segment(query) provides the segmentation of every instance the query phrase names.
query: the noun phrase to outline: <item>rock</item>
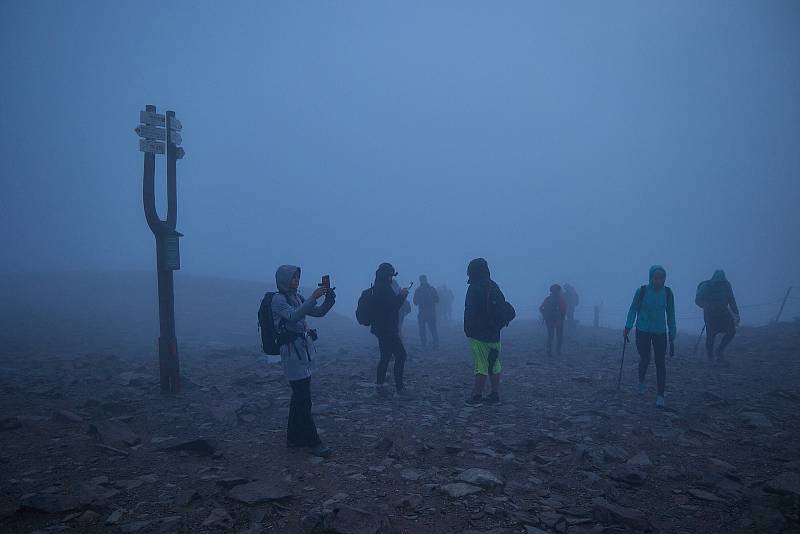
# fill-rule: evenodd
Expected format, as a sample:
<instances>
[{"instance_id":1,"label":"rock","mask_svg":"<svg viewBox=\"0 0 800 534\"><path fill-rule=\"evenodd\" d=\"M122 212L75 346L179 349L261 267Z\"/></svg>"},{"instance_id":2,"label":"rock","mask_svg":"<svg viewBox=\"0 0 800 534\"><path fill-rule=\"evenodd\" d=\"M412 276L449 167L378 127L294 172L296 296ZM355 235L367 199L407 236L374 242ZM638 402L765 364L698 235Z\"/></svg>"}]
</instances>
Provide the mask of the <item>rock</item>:
<instances>
[{"instance_id":1,"label":"rock","mask_svg":"<svg viewBox=\"0 0 800 534\"><path fill-rule=\"evenodd\" d=\"M126 446L131 447L141 443L141 439L136 435L126 423L119 421L110 420L91 424L89 428L88 432L97 442L112 446Z\"/></svg>"},{"instance_id":2,"label":"rock","mask_svg":"<svg viewBox=\"0 0 800 534\"><path fill-rule=\"evenodd\" d=\"M593 508L593 516L595 520L607 524L622 524L637 529L645 530L649 528L649 523L644 513L637 509L625 507L609 503L605 498L595 498L592 500Z\"/></svg>"},{"instance_id":3,"label":"rock","mask_svg":"<svg viewBox=\"0 0 800 534\"><path fill-rule=\"evenodd\" d=\"M115 510L106 518L105 523L107 525L115 525L119 522L122 517L122 510Z\"/></svg>"},{"instance_id":4,"label":"rock","mask_svg":"<svg viewBox=\"0 0 800 534\"><path fill-rule=\"evenodd\" d=\"M749 411L747 412L741 412L741 419L744 425L755 428L768 428L772 427L772 425L768 418L762 414L758 412Z\"/></svg>"},{"instance_id":5,"label":"rock","mask_svg":"<svg viewBox=\"0 0 800 534\"><path fill-rule=\"evenodd\" d=\"M207 518L203 523L203 526L212 528L218 530L225 530L231 528L233 524L233 519L227 511L223 508L218 507L213 509Z\"/></svg>"},{"instance_id":6,"label":"rock","mask_svg":"<svg viewBox=\"0 0 800 534\"><path fill-rule=\"evenodd\" d=\"M95 524L99 520L100 516L99 514L91 510L87 510L82 514L77 519L80 524L85 527Z\"/></svg>"},{"instance_id":7,"label":"rock","mask_svg":"<svg viewBox=\"0 0 800 534\"><path fill-rule=\"evenodd\" d=\"M216 450L213 440L205 438L196 439L180 442L160 449L161 451L174 452L179 452L183 451L194 454L201 455L212 455Z\"/></svg>"},{"instance_id":8,"label":"rock","mask_svg":"<svg viewBox=\"0 0 800 534\"><path fill-rule=\"evenodd\" d=\"M324 516L323 515L321 529L318 525L318 531L334 534L374 534L382 530L386 522L375 514L366 510L350 507L343 506L336 509L331 513Z\"/></svg>"},{"instance_id":9,"label":"rock","mask_svg":"<svg viewBox=\"0 0 800 534\"><path fill-rule=\"evenodd\" d=\"M13 417L8 417L0 419L0 431L4 431L13 430L21 427L22 425L20 419L12 416Z\"/></svg>"},{"instance_id":10,"label":"rock","mask_svg":"<svg viewBox=\"0 0 800 534\"><path fill-rule=\"evenodd\" d=\"M415 510L421 507L423 503L423 498L419 495L407 495L399 498L395 503L395 508L401 509L405 508L406 509Z\"/></svg>"},{"instance_id":11,"label":"rock","mask_svg":"<svg viewBox=\"0 0 800 534\"><path fill-rule=\"evenodd\" d=\"M290 498L295 495L270 483L265 481L257 481L237 486L230 490L227 495L232 500L249 505L256 505Z\"/></svg>"},{"instance_id":12,"label":"rock","mask_svg":"<svg viewBox=\"0 0 800 534\"><path fill-rule=\"evenodd\" d=\"M458 453L463 451L463 447L455 445L446 445L445 448L445 452L448 454L458 454Z\"/></svg>"},{"instance_id":13,"label":"rock","mask_svg":"<svg viewBox=\"0 0 800 534\"><path fill-rule=\"evenodd\" d=\"M240 477L228 477L216 480L216 485L220 486L226 490L230 490L232 488L239 485L247 484L250 480L246 478Z\"/></svg>"},{"instance_id":14,"label":"rock","mask_svg":"<svg viewBox=\"0 0 800 534\"><path fill-rule=\"evenodd\" d=\"M705 501L711 502L726 503L727 501L712 493L704 490L693 488L687 489L687 493L698 499Z\"/></svg>"},{"instance_id":15,"label":"rock","mask_svg":"<svg viewBox=\"0 0 800 534\"><path fill-rule=\"evenodd\" d=\"M88 506L89 502L86 498L52 493L37 493L22 500L20 504L20 509L26 509L48 513L63 513L82 509Z\"/></svg>"},{"instance_id":16,"label":"rock","mask_svg":"<svg viewBox=\"0 0 800 534\"><path fill-rule=\"evenodd\" d=\"M56 422L67 423L79 423L83 422L83 418L76 414L67 410L58 410L52 414L51 419Z\"/></svg>"},{"instance_id":17,"label":"rock","mask_svg":"<svg viewBox=\"0 0 800 534\"><path fill-rule=\"evenodd\" d=\"M626 451L620 447L612 445L604 448L603 451L603 456L605 460L612 461L623 461L627 456Z\"/></svg>"},{"instance_id":18,"label":"rock","mask_svg":"<svg viewBox=\"0 0 800 534\"><path fill-rule=\"evenodd\" d=\"M525 525L526 530L526 534L548 534L547 532L536 527Z\"/></svg>"},{"instance_id":19,"label":"rock","mask_svg":"<svg viewBox=\"0 0 800 534\"><path fill-rule=\"evenodd\" d=\"M751 505L751 517L757 528L757 532L770 533L783 533L789 524L781 512L775 509L758 505Z\"/></svg>"},{"instance_id":20,"label":"rock","mask_svg":"<svg viewBox=\"0 0 800 534\"><path fill-rule=\"evenodd\" d=\"M629 459L625 462L629 465L643 467L649 467L653 465L649 457L645 451L639 451L638 453Z\"/></svg>"},{"instance_id":21,"label":"rock","mask_svg":"<svg viewBox=\"0 0 800 534\"><path fill-rule=\"evenodd\" d=\"M566 532L567 528L567 520L563 515L555 512L545 512L540 512L539 517L542 523L550 529L560 532Z\"/></svg>"},{"instance_id":22,"label":"rock","mask_svg":"<svg viewBox=\"0 0 800 534\"><path fill-rule=\"evenodd\" d=\"M793 472L784 472L767 482L764 487L764 490L771 493L800 496L800 475Z\"/></svg>"},{"instance_id":23,"label":"rock","mask_svg":"<svg viewBox=\"0 0 800 534\"><path fill-rule=\"evenodd\" d=\"M444 485L440 487L440 490L447 495L454 498L459 498L483 491L481 487L476 486L462 482L457 482Z\"/></svg>"},{"instance_id":24,"label":"rock","mask_svg":"<svg viewBox=\"0 0 800 534\"><path fill-rule=\"evenodd\" d=\"M401 472L401 476L404 480L415 481L419 480L423 475L423 473L416 469L411 468L407 468Z\"/></svg>"},{"instance_id":25,"label":"rock","mask_svg":"<svg viewBox=\"0 0 800 534\"><path fill-rule=\"evenodd\" d=\"M640 486L644 484L647 478L647 474L638 467L625 464L615 467L609 474L610 478L616 481L623 482L635 486Z\"/></svg>"},{"instance_id":26,"label":"rock","mask_svg":"<svg viewBox=\"0 0 800 534\"><path fill-rule=\"evenodd\" d=\"M393 444L393 440L386 437L384 437L376 444L375 449L381 452L386 453L392 448Z\"/></svg>"},{"instance_id":27,"label":"rock","mask_svg":"<svg viewBox=\"0 0 800 534\"><path fill-rule=\"evenodd\" d=\"M460 474L458 480L474 485L480 486L486 488L491 488L497 486L501 486L505 483L501 479L491 472L487 470L479 468L470 468Z\"/></svg>"}]
</instances>

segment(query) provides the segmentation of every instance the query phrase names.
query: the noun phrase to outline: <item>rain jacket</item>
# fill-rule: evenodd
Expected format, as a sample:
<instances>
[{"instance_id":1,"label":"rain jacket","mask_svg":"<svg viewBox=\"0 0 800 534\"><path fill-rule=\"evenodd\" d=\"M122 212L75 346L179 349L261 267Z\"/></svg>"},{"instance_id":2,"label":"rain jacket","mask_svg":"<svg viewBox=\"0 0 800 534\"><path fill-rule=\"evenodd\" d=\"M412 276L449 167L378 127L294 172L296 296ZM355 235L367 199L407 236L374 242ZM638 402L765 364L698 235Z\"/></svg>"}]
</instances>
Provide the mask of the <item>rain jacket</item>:
<instances>
[{"instance_id":1,"label":"rain jacket","mask_svg":"<svg viewBox=\"0 0 800 534\"><path fill-rule=\"evenodd\" d=\"M481 258L471 261L468 268L469 284L465 300L464 323L464 331L467 337L487 343L494 343L500 341L500 332L503 326L496 323L490 316L489 303L490 299L503 305L506 301L504 296L498 285L490 277L490 273L487 262Z\"/></svg>"},{"instance_id":2,"label":"rain jacket","mask_svg":"<svg viewBox=\"0 0 800 534\"><path fill-rule=\"evenodd\" d=\"M435 317L435 310L439 300L439 296L435 288L425 281L418 287L414 294L413 302L419 309L419 317L424 318L431 318Z\"/></svg>"},{"instance_id":3,"label":"rain jacket","mask_svg":"<svg viewBox=\"0 0 800 534\"><path fill-rule=\"evenodd\" d=\"M732 287L723 270L716 270L713 275L712 278L701 283L697 289L695 303L706 312L712 315L727 315L729 307L735 316L739 316L739 310L733 292Z\"/></svg>"},{"instance_id":4,"label":"rain jacket","mask_svg":"<svg viewBox=\"0 0 800 534\"><path fill-rule=\"evenodd\" d=\"M649 275L649 282L645 290L643 300L640 304L640 289L637 289L627 315L626 328L631 329L635 325L637 329L646 332L656 334L668 333L671 340L675 339L676 327L674 300L668 305L666 286L660 289L654 288L652 282L653 276L658 270L666 274L665 270L662 266L656 265L650 268Z\"/></svg>"},{"instance_id":5,"label":"rain jacket","mask_svg":"<svg viewBox=\"0 0 800 534\"><path fill-rule=\"evenodd\" d=\"M539 310L545 320L549 324L563 324L567 311L567 304L565 299L560 295L549 294L540 305Z\"/></svg>"},{"instance_id":6,"label":"rain jacket","mask_svg":"<svg viewBox=\"0 0 800 534\"><path fill-rule=\"evenodd\" d=\"M311 299L306 300L294 289L290 287L293 276L301 271L299 267L290 265L281 265L276 272L276 285L279 291L274 296L272 302L272 311L276 329L283 327L288 331L299 335L297 339L291 343L280 347L280 354L286 376L289 381L301 380L312 376L312 358L313 346L311 341L305 335L308 329L305 316L322 317L333 307L334 299L327 297L321 306L317 306L315 300Z\"/></svg>"}]
</instances>

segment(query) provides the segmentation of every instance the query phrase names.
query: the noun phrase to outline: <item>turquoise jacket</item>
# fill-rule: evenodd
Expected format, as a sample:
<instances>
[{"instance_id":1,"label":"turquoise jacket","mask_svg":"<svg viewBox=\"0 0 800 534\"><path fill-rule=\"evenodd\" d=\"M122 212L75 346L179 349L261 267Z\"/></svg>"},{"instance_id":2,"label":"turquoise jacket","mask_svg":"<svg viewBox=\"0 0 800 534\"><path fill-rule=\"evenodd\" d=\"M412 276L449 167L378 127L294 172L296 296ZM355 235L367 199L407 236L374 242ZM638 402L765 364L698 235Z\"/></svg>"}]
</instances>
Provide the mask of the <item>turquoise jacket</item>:
<instances>
[{"instance_id":1,"label":"turquoise jacket","mask_svg":"<svg viewBox=\"0 0 800 534\"><path fill-rule=\"evenodd\" d=\"M639 289L637 289L627 315L626 328L631 329L634 325L634 320L637 330L657 334L669 333L669 338L674 339L676 335L676 325L674 305L674 300L671 307L667 305L666 289L662 288L657 290L652 285L653 276L655 272L660 271L667 275L665 270L662 266L657 265L650 267L649 276L649 283L646 288L643 302L639 306Z\"/></svg>"}]
</instances>

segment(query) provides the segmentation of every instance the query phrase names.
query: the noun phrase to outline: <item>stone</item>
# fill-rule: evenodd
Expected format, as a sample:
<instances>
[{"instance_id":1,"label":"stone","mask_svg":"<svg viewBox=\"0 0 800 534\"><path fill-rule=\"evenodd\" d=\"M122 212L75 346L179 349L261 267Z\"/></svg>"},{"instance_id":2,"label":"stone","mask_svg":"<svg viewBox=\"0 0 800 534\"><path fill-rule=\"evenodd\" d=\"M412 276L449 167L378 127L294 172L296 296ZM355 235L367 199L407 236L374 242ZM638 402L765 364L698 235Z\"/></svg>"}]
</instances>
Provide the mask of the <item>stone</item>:
<instances>
[{"instance_id":1,"label":"stone","mask_svg":"<svg viewBox=\"0 0 800 534\"><path fill-rule=\"evenodd\" d=\"M401 477L405 480L412 481L416 481L420 479L423 475L423 473L416 469L410 468L406 468L401 473Z\"/></svg>"},{"instance_id":2,"label":"stone","mask_svg":"<svg viewBox=\"0 0 800 534\"><path fill-rule=\"evenodd\" d=\"M649 528L649 523L644 513L638 509L621 506L610 503L602 497L592 499L593 509L593 518L597 521L607 524L622 524L637 529L645 530Z\"/></svg>"},{"instance_id":3,"label":"stone","mask_svg":"<svg viewBox=\"0 0 800 534\"><path fill-rule=\"evenodd\" d=\"M119 522L123 515L122 511L118 509L111 512L105 521L105 524L110 525L115 525Z\"/></svg>"},{"instance_id":4,"label":"stone","mask_svg":"<svg viewBox=\"0 0 800 534\"><path fill-rule=\"evenodd\" d=\"M320 531L332 534L374 534L382 530L386 522L376 514L369 511L352 507L342 506L325 515L322 520L323 525Z\"/></svg>"},{"instance_id":5,"label":"stone","mask_svg":"<svg viewBox=\"0 0 800 534\"><path fill-rule=\"evenodd\" d=\"M98 442L110 446L124 446L131 447L141 443L141 439L134 433L126 422L110 420L93 423L89 427L88 433Z\"/></svg>"},{"instance_id":6,"label":"stone","mask_svg":"<svg viewBox=\"0 0 800 534\"><path fill-rule=\"evenodd\" d=\"M771 493L800 496L800 475L793 472L784 472L767 482L764 487L764 490Z\"/></svg>"},{"instance_id":7,"label":"stone","mask_svg":"<svg viewBox=\"0 0 800 534\"><path fill-rule=\"evenodd\" d=\"M635 455L628 459L626 463L633 466L646 467L652 466L652 463L649 457L645 451L640 451Z\"/></svg>"},{"instance_id":8,"label":"stone","mask_svg":"<svg viewBox=\"0 0 800 534\"><path fill-rule=\"evenodd\" d=\"M88 506L89 502L85 499L74 496L51 493L37 493L22 500L20 504L20 509L26 509L48 513L58 514L78 510Z\"/></svg>"},{"instance_id":9,"label":"stone","mask_svg":"<svg viewBox=\"0 0 800 534\"><path fill-rule=\"evenodd\" d=\"M773 427L768 418L764 415L758 412L751 411L741 412L741 419L744 425L750 427L760 429Z\"/></svg>"},{"instance_id":10,"label":"stone","mask_svg":"<svg viewBox=\"0 0 800 534\"><path fill-rule=\"evenodd\" d=\"M241 503L249 505L257 505L275 501L279 501L293 497L293 494L266 481L256 481L234 487L227 494L228 498Z\"/></svg>"},{"instance_id":11,"label":"stone","mask_svg":"<svg viewBox=\"0 0 800 534\"><path fill-rule=\"evenodd\" d=\"M695 488L691 488L687 490L687 493L698 499L705 501L710 502L726 503L727 501L721 498L715 494L707 491Z\"/></svg>"},{"instance_id":12,"label":"stone","mask_svg":"<svg viewBox=\"0 0 800 534\"><path fill-rule=\"evenodd\" d=\"M80 524L85 527L95 524L100 518L100 514L91 510L87 510L82 514L77 519Z\"/></svg>"},{"instance_id":13,"label":"stone","mask_svg":"<svg viewBox=\"0 0 800 534\"><path fill-rule=\"evenodd\" d=\"M447 495L454 498L460 498L483 491L481 487L476 486L462 482L457 482L444 485L440 487L440 490Z\"/></svg>"},{"instance_id":14,"label":"stone","mask_svg":"<svg viewBox=\"0 0 800 534\"><path fill-rule=\"evenodd\" d=\"M381 452L386 453L392 448L393 444L393 440L386 437L384 437L375 445L375 449Z\"/></svg>"},{"instance_id":15,"label":"stone","mask_svg":"<svg viewBox=\"0 0 800 534\"><path fill-rule=\"evenodd\" d=\"M647 478L647 474L638 467L625 464L615 467L609 474L610 478L616 481L626 483L635 486L640 486L644 484Z\"/></svg>"},{"instance_id":16,"label":"stone","mask_svg":"<svg viewBox=\"0 0 800 534\"><path fill-rule=\"evenodd\" d=\"M233 524L233 519L227 511L224 508L218 507L213 509L207 518L203 522L203 526L219 530L223 530L231 528Z\"/></svg>"},{"instance_id":17,"label":"stone","mask_svg":"<svg viewBox=\"0 0 800 534\"><path fill-rule=\"evenodd\" d=\"M604 448L603 451L603 456L605 460L612 461L623 461L627 456L626 451L620 447L612 445Z\"/></svg>"},{"instance_id":18,"label":"stone","mask_svg":"<svg viewBox=\"0 0 800 534\"><path fill-rule=\"evenodd\" d=\"M184 441L171 445L165 447L159 450L169 452L185 452L205 456L214 454L216 447L213 440L205 438L200 438L191 440Z\"/></svg>"},{"instance_id":19,"label":"stone","mask_svg":"<svg viewBox=\"0 0 800 534\"><path fill-rule=\"evenodd\" d=\"M51 419L56 422L67 423L79 423L83 422L83 418L76 414L67 410L57 410L52 415Z\"/></svg>"},{"instance_id":20,"label":"stone","mask_svg":"<svg viewBox=\"0 0 800 534\"><path fill-rule=\"evenodd\" d=\"M485 469L477 468L471 468L466 470L459 475L458 480L474 485L480 486L486 488L491 488L497 486L501 486L505 483L492 472Z\"/></svg>"},{"instance_id":21,"label":"stone","mask_svg":"<svg viewBox=\"0 0 800 534\"><path fill-rule=\"evenodd\" d=\"M224 490L229 490L234 487L240 485L246 484L251 481L247 478L239 477L228 477L216 480L216 485L221 486Z\"/></svg>"}]
</instances>

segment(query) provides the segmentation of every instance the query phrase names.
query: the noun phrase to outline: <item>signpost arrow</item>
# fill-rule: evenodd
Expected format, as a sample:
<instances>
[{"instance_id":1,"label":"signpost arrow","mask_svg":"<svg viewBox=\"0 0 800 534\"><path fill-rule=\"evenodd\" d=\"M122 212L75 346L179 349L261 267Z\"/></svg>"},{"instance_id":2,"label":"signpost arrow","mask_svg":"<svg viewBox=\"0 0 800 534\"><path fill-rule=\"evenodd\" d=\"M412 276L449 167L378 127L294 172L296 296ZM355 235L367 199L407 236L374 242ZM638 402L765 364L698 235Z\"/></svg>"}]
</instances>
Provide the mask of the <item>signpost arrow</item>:
<instances>
[{"instance_id":1,"label":"signpost arrow","mask_svg":"<svg viewBox=\"0 0 800 534\"><path fill-rule=\"evenodd\" d=\"M169 140L172 144L179 145L182 143L182 139L181 135L177 132L170 131Z\"/></svg>"},{"instance_id":2,"label":"signpost arrow","mask_svg":"<svg viewBox=\"0 0 800 534\"><path fill-rule=\"evenodd\" d=\"M170 129L173 130L177 131L182 130L182 123L178 119L173 117L170 122Z\"/></svg>"},{"instance_id":3,"label":"signpost arrow","mask_svg":"<svg viewBox=\"0 0 800 534\"><path fill-rule=\"evenodd\" d=\"M139 144L139 150L143 152L157 154L166 154L165 144L162 142L149 139L140 139Z\"/></svg>"},{"instance_id":4,"label":"signpost arrow","mask_svg":"<svg viewBox=\"0 0 800 534\"><path fill-rule=\"evenodd\" d=\"M140 122L149 125L165 127L165 115L153 112L145 111L140 111Z\"/></svg>"},{"instance_id":5,"label":"signpost arrow","mask_svg":"<svg viewBox=\"0 0 800 534\"><path fill-rule=\"evenodd\" d=\"M154 126L140 125L135 128L135 132L141 137L158 140L166 140L166 130Z\"/></svg>"}]
</instances>

